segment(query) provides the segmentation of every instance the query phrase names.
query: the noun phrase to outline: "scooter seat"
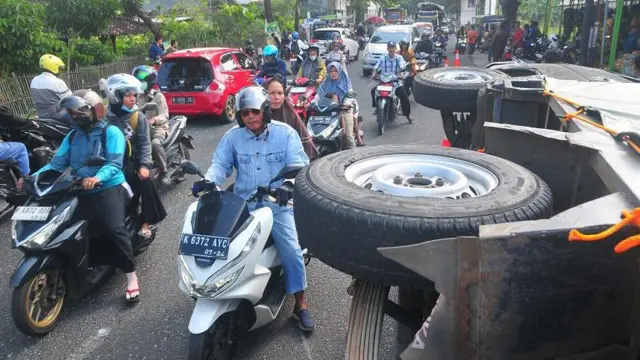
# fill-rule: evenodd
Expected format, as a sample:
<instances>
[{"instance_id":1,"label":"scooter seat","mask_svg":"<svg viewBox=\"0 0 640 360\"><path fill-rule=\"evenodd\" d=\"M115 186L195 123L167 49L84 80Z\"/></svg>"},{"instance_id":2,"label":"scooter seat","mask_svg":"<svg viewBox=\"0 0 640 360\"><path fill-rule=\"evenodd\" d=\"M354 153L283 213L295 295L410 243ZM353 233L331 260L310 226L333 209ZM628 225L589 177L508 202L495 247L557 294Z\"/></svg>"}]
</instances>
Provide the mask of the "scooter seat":
<instances>
[{"instance_id":1,"label":"scooter seat","mask_svg":"<svg viewBox=\"0 0 640 360\"><path fill-rule=\"evenodd\" d=\"M166 137L163 143L163 147L167 147L173 142L174 142L180 131L180 130L186 126L186 117L182 116L177 116L169 119L169 129Z\"/></svg>"}]
</instances>

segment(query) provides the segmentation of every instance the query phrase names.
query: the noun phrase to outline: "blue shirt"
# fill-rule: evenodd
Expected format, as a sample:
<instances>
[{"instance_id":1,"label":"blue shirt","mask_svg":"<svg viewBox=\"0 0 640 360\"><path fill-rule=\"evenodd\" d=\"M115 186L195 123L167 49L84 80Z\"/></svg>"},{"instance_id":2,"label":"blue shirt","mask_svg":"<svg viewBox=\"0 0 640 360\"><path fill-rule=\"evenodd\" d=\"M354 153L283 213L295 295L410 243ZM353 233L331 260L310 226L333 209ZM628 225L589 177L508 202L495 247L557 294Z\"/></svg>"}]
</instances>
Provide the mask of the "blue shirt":
<instances>
[{"instance_id":1,"label":"blue shirt","mask_svg":"<svg viewBox=\"0 0 640 360\"><path fill-rule=\"evenodd\" d=\"M286 82L287 74L287 70L285 61L281 59L277 58L272 62L264 62L261 69L257 75L260 78L265 77L270 78L277 74L282 77L282 81Z\"/></svg>"},{"instance_id":2,"label":"blue shirt","mask_svg":"<svg viewBox=\"0 0 640 360\"><path fill-rule=\"evenodd\" d=\"M406 68L406 63L402 57L403 56L395 55L393 59L390 58L388 54L383 57L379 58L375 66L376 71L380 74L384 74L389 73L397 75Z\"/></svg>"},{"instance_id":3,"label":"blue shirt","mask_svg":"<svg viewBox=\"0 0 640 360\"><path fill-rule=\"evenodd\" d=\"M298 133L291 127L284 123L274 121L270 123L262 134L256 135L245 127L236 126L225 133L214 153L211 166L207 172L206 179L221 187L235 168L237 173L237 177L234 187L234 193L246 199L252 195L258 186L267 186L272 179L287 165L296 165L305 166L309 164L309 160L304 150ZM272 184L272 188L281 186L283 180Z\"/></svg>"},{"instance_id":4,"label":"blue shirt","mask_svg":"<svg viewBox=\"0 0 640 360\"><path fill-rule=\"evenodd\" d=\"M102 129L109 124L103 122L98 122L91 129L88 134L83 130L77 127L64 138L51 162L40 169L33 175L49 170L63 172L70 166L72 170L71 175L83 178L96 177L102 182L102 186L92 191L96 192L120 185L125 182L125 176L122 170L125 148L125 138L122 132L115 126L109 126L106 130L106 149L102 149ZM107 162L102 166L83 166L85 159L91 156L103 156ZM72 132L74 133L72 144L68 141Z\"/></svg>"},{"instance_id":5,"label":"blue shirt","mask_svg":"<svg viewBox=\"0 0 640 360\"><path fill-rule=\"evenodd\" d=\"M160 46L156 43L155 43L150 47L149 54L149 58L150 58L155 61L163 56L164 56L164 52Z\"/></svg>"}]
</instances>

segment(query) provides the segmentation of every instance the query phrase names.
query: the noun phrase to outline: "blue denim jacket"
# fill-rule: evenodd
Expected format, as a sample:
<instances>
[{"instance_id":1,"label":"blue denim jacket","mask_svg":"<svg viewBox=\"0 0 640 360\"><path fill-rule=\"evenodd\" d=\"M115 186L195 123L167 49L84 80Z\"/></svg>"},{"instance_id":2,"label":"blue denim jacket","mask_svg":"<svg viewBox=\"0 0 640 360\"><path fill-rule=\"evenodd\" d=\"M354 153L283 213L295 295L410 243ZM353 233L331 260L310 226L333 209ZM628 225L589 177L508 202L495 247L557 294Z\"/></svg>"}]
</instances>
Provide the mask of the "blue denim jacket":
<instances>
[{"instance_id":1,"label":"blue denim jacket","mask_svg":"<svg viewBox=\"0 0 640 360\"><path fill-rule=\"evenodd\" d=\"M222 138L213 156L212 163L205 178L219 186L223 185L225 181L232 173L233 168L236 168L237 176L233 192L246 199L251 196L258 186L267 186L284 166L297 164L304 166L309 165L309 160L304 150L298 133L291 127L284 123L274 121L269 124L263 133L257 136L247 128L236 126L229 130ZM280 186L283 181L273 183L272 188Z\"/></svg>"}]
</instances>

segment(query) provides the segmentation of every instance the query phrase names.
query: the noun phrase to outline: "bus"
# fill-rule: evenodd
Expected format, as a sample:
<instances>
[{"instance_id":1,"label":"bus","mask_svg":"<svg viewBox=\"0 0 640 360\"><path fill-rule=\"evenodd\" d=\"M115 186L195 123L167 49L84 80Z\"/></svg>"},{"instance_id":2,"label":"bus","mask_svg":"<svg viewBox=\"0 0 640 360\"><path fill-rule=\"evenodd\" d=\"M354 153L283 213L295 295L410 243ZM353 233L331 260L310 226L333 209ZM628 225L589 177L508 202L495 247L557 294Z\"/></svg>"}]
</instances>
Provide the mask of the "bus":
<instances>
[{"instance_id":1,"label":"bus","mask_svg":"<svg viewBox=\"0 0 640 360\"><path fill-rule=\"evenodd\" d=\"M444 6L430 2L422 2L417 4L417 11L415 17L415 22L431 22L436 28L440 28L441 24L445 18Z\"/></svg>"}]
</instances>

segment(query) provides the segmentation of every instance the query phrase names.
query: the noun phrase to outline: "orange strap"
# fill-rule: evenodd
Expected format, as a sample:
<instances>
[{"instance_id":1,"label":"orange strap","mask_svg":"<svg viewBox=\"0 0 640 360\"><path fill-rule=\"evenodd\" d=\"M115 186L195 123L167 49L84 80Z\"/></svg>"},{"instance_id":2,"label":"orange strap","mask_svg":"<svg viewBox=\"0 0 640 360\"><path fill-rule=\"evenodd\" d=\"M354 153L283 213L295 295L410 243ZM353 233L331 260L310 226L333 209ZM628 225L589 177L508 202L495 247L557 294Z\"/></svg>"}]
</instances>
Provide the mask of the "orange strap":
<instances>
[{"instance_id":1,"label":"orange strap","mask_svg":"<svg viewBox=\"0 0 640 360\"><path fill-rule=\"evenodd\" d=\"M563 116L563 121L568 121L573 119L582 121L589 124L594 126L604 131L613 136L617 136L618 132L603 125L581 116L584 112L584 109L581 109L573 113L568 113ZM549 96L562 101L577 108L581 108L581 106L575 102L571 100L551 92L545 89L544 95ZM630 139L626 137L622 139L633 149L640 154L640 145L636 144Z\"/></svg>"},{"instance_id":2,"label":"orange strap","mask_svg":"<svg viewBox=\"0 0 640 360\"><path fill-rule=\"evenodd\" d=\"M597 241L605 239L616 233L624 227L628 225L632 225L640 229L640 207L629 211L623 210L622 215L623 219L619 222L608 229L596 234L583 234L575 229L571 230L569 234L569 241ZM613 250L617 253L622 253L632 248L640 245L640 234L626 238L617 244Z\"/></svg>"}]
</instances>

